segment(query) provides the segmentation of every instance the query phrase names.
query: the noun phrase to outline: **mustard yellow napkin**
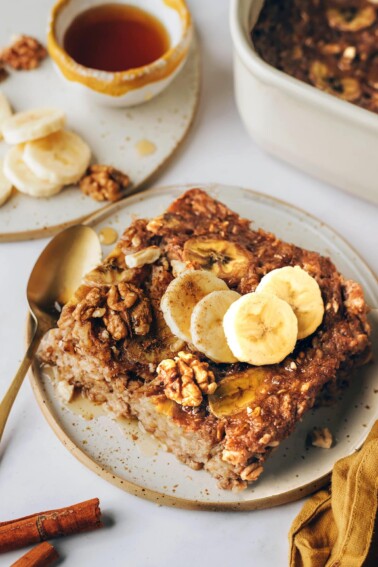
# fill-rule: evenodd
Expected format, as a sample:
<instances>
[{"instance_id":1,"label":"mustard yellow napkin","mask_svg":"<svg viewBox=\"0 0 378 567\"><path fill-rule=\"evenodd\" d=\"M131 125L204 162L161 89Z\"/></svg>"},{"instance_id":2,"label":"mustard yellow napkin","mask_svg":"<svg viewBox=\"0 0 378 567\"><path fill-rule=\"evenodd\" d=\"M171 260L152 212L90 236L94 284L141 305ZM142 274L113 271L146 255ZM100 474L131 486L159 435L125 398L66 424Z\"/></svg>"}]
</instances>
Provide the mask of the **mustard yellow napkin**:
<instances>
[{"instance_id":1,"label":"mustard yellow napkin","mask_svg":"<svg viewBox=\"0 0 378 567\"><path fill-rule=\"evenodd\" d=\"M378 561L378 420L361 449L352 455L338 461L334 466L330 488L318 492L307 501L293 523L289 534L290 548L290 567L378 567Z\"/></svg>"}]
</instances>

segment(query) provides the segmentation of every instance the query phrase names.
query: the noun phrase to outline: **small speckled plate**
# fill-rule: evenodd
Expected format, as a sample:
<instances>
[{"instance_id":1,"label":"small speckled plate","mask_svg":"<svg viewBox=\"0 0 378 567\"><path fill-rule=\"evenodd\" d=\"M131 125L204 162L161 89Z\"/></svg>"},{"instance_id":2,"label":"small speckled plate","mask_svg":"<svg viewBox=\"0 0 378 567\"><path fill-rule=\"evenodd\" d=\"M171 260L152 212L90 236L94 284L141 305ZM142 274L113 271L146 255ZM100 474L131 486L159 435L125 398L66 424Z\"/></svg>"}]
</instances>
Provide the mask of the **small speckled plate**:
<instances>
[{"instance_id":1,"label":"small speckled plate","mask_svg":"<svg viewBox=\"0 0 378 567\"><path fill-rule=\"evenodd\" d=\"M194 39L187 62L169 87L157 97L141 105L126 109L112 108L89 103L78 86L62 79L53 68L52 61L48 59L37 69L30 72L12 73L10 77L0 85L15 110L20 111L45 106L55 106L64 110L67 116L67 127L81 135L91 147L93 154L93 162L112 165L128 174L132 182L129 194L142 189L150 179L158 173L185 138L195 115L199 96L200 76L198 42ZM6 204L0 207L0 242L45 237L71 225L76 224L96 212L106 209L109 205L105 202L100 203L83 194L77 186L66 187L60 194L49 198L37 199L15 192ZM21 28L21 20L30 9L31 3L26 0L19 0L7 13L7 26L2 26L0 33L0 45L6 45L11 37L9 31L22 30L43 40L44 22L52 4L46 0L37 3L41 18L34 17ZM0 141L0 160L9 148L4 141Z\"/></svg>"},{"instance_id":2,"label":"small speckled plate","mask_svg":"<svg viewBox=\"0 0 378 567\"><path fill-rule=\"evenodd\" d=\"M74 403L71 409L64 407L54 394L54 389L43 369L35 362L31 376L32 386L38 402L49 423L69 451L83 463L102 477L124 490L159 503L179 507L201 509L255 509L273 506L298 499L314 491L326 483L335 462L360 447L378 416L378 368L376 351L375 361L358 370L348 389L335 405L308 412L293 434L268 459L264 472L256 483L244 491L239 493L218 489L215 480L205 471L194 471L182 464L172 455L165 452L163 447L135 425L124 421L120 424L107 415L96 415L95 407L85 408L85 414L95 414L89 422L79 415ZM272 231L281 238L329 256L346 277L355 279L363 285L367 301L373 308L378 306L377 280L369 268L352 247L331 229L310 215L285 203L255 192L235 187L215 185L203 187L211 194L245 217L253 219L254 225ZM161 213L176 197L190 186L153 189L131 197L118 204L118 209L110 218L95 225L96 231L109 226L121 233L135 217L151 217ZM334 447L328 450L306 446L306 436L314 426L330 428L335 440ZM378 317L372 316L373 344L378 347Z\"/></svg>"}]
</instances>

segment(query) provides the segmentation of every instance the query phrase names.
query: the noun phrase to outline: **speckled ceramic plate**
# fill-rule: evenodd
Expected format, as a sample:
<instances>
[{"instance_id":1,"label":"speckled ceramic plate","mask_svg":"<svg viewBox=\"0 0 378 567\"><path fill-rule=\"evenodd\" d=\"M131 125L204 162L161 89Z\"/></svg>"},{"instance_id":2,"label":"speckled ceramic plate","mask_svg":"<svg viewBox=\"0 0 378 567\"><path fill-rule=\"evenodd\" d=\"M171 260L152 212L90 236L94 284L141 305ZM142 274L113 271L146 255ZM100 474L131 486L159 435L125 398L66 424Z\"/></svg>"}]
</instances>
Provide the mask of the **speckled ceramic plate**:
<instances>
[{"instance_id":1,"label":"speckled ceramic plate","mask_svg":"<svg viewBox=\"0 0 378 567\"><path fill-rule=\"evenodd\" d=\"M199 56L198 43L194 41L189 58L182 70L169 87L158 96L147 103L128 109L109 108L90 104L78 87L62 79L54 69L51 60L47 60L37 69L30 72L14 72L0 87L9 99L14 109L18 111L45 106L54 106L64 109L67 115L67 126L82 135L92 149L94 161L115 166L128 174L132 181L131 192L141 189L165 164L183 140L191 124L197 107L200 81ZM104 203L99 203L84 194L76 187L67 187L59 194L48 199L35 199L17 192L0 210L0 241L21 240L47 236L104 208ZM11 35L17 33L26 33L44 40L47 19L52 4L50 0L41 0L34 2L19 0L8 5L6 15L0 29L0 47L9 43ZM0 140L0 159L10 147ZM138 144L142 141L149 141L152 145L142 144L142 153ZM147 149L153 153L146 154Z\"/></svg>"},{"instance_id":2,"label":"speckled ceramic plate","mask_svg":"<svg viewBox=\"0 0 378 567\"><path fill-rule=\"evenodd\" d=\"M235 493L218 489L215 481L207 472L190 470L133 424L119 424L110 417L102 415L87 421L61 404L55 396L53 387L41 368L35 363L31 380L35 395L44 414L58 436L72 454L102 477L129 492L162 504L190 508L225 509L253 509L267 507L298 499L320 487L328 480L330 471L337 460L351 453L361 445L373 423L378 417L378 367L375 361L358 371L358 375L337 404L309 412L288 440L283 443L267 462L264 473L256 483L243 492ZM374 307L378 307L378 292L376 278L365 263L351 247L331 229L303 211L264 195L235 187L212 185L204 188L240 214L254 220L255 225L274 232L283 239L330 256L344 275L362 282L368 303ZM188 187L154 189L126 199L112 216L95 226L97 230L109 225L121 233L135 217L150 217L160 213L180 194ZM336 440L335 446L328 450L306 446L306 436L313 426L328 427ZM377 349L378 322L372 320Z\"/></svg>"}]
</instances>

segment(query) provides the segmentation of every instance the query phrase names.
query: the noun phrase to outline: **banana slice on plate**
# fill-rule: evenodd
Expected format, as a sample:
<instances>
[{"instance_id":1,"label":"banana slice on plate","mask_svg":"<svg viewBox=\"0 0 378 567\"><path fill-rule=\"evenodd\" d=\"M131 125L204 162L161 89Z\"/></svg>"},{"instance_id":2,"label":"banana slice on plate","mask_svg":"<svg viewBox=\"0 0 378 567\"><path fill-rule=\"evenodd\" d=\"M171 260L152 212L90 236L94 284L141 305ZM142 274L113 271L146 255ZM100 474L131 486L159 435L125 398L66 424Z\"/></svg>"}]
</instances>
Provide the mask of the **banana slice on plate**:
<instances>
[{"instance_id":1,"label":"banana slice on plate","mask_svg":"<svg viewBox=\"0 0 378 567\"><path fill-rule=\"evenodd\" d=\"M9 102L5 95L0 91L0 140L1 140L3 136L2 131L3 125L6 120L12 115L12 110Z\"/></svg>"},{"instance_id":2,"label":"banana slice on plate","mask_svg":"<svg viewBox=\"0 0 378 567\"><path fill-rule=\"evenodd\" d=\"M266 293L250 293L243 296L232 304L224 316L223 323L224 330L228 344L233 354L239 361L248 363L255 366L259 366L279 363L289 354L293 351L297 340L298 328L297 318L289 304L274 295Z\"/></svg>"},{"instance_id":3,"label":"banana slice on plate","mask_svg":"<svg viewBox=\"0 0 378 567\"><path fill-rule=\"evenodd\" d=\"M273 270L264 276L260 282L256 290L257 293L261 292L270 293L289 303L293 310L298 320L298 339L302 339L312 334L321 323L324 315L324 305L319 286L315 279L299 266L289 266Z\"/></svg>"},{"instance_id":4,"label":"banana slice on plate","mask_svg":"<svg viewBox=\"0 0 378 567\"><path fill-rule=\"evenodd\" d=\"M174 335L187 342L192 342L192 338L190 329L191 325L191 316L194 308L201 299L213 291L228 290L227 284L210 272L197 270L191 270L183 273L173 280L168 286L161 300L161 307L166 323Z\"/></svg>"},{"instance_id":5,"label":"banana slice on plate","mask_svg":"<svg viewBox=\"0 0 378 567\"><path fill-rule=\"evenodd\" d=\"M86 170L89 164L91 155L91 151L88 145L76 134L70 131L61 130L44 138L27 143L24 150L24 161L35 175L43 179L52 183L65 185L74 183L80 179Z\"/></svg>"},{"instance_id":6,"label":"banana slice on plate","mask_svg":"<svg viewBox=\"0 0 378 567\"><path fill-rule=\"evenodd\" d=\"M251 367L244 371L230 375L220 381L214 394L208 396L209 406L211 413L219 418L233 415L242 411L254 402L258 388L261 386L267 374L266 370L261 368Z\"/></svg>"},{"instance_id":7,"label":"banana slice on plate","mask_svg":"<svg viewBox=\"0 0 378 567\"><path fill-rule=\"evenodd\" d=\"M63 111L53 108L41 108L24 112L20 112L13 115L6 119L2 127L2 131L5 141L9 144L19 144L44 137L63 128L65 121L65 115Z\"/></svg>"},{"instance_id":8,"label":"banana slice on plate","mask_svg":"<svg viewBox=\"0 0 378 567\"><path fill-rule=\"evenodd\" d=\"M13 189L12 184L6 177L3 172L3 164L1 160L0 161L0 206L4 204L7 201L11 194Z\"/></svg>"},{"instance_id":9,"label":"banana slice on plate","mask_svg":"<svg viewBox=\"0 0 378 567\"><path fill-rule=\"evenodd\" d=\"M237 292L230 290L214 291L207 295L196 304L191 315L191 324L190 329L193 345L201 352L214 361L220 363L230 363L237 362L228 345L224 332L222 323L224 315L232 303L241 297Z\"/></svg>"},{"instance_id":10,"label":"banana slice on plate","mask_svg":"<svg viewBox=\"0 0 378 567\"><path fill-rule=\"evenodd\" d=\"M4 174L9 181L20 191L34 197L49 197L59 192L62 188L62 184L56 184L42 180L35 176L33 172L28 168L23 159L23 146L15 146L6 153L4 160Z\"/></svg>"},{"instance_id":11,"label":"banana slice on plate","mask_svg":"<svg viewBox=\"0 0 378 567\"><path fill-rule=\"evenodd\" d=\"M184 260L191 263L197 268L210 271L220 278L228 278L232 277L241 278L247 271L251 263L251 258L250 253L239 244L220 239L201 237L197 237L187 240L184 246Z\"/></svg>"}]
</instances>

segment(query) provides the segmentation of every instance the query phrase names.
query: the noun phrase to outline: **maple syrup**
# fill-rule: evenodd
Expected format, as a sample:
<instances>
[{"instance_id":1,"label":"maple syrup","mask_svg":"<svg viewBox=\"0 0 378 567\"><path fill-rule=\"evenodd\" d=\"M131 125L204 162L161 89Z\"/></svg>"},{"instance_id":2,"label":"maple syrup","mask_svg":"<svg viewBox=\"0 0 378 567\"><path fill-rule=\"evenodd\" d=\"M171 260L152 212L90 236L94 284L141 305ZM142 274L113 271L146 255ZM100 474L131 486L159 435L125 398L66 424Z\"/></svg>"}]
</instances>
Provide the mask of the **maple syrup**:
<instances>
[{"instance_id":1,"label":"maple syrup","mask_svg":"<svg viewBox=\"0 0 378 567\"><path fill-rule=\"evenodd\" d=\"M144 139L142 139L136 143L135 147L137 151L140 156L147 156L153 154L156 150L156 145L152 142L148 140Z\"/></svg>"},{"instance_id":2,"label":"maple syrup","mask_svg":"<svg viewBox=\"0 0 378 567\"><path fill-rule=\"evenodd\" d=\"M99 239L102 244L107 245L111 245L115 243L118 237L118 234L116 230L111 227L105 227L99 231Z\"/></svg>"},{"instance_id":3,"label":"maple syrup","mask_svg":"<svg viewBox=\"0 0 378 567\"><path fill-rule=\"evenodd\" d=\"M93 7L82 12L72 21L65 34L63 43L66 51L76 62L86 67L111 72L124 71L146 65L160 58L170 47L169 35L163 23L153 15L137 7L125 4L114 4L110 3Z\"/></svg>"}]
</instances>

